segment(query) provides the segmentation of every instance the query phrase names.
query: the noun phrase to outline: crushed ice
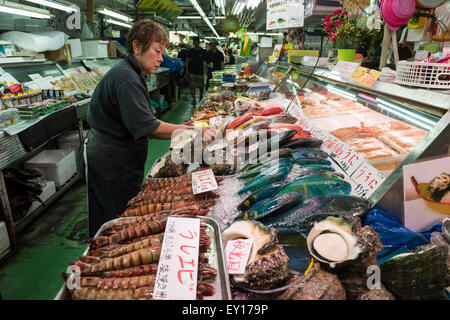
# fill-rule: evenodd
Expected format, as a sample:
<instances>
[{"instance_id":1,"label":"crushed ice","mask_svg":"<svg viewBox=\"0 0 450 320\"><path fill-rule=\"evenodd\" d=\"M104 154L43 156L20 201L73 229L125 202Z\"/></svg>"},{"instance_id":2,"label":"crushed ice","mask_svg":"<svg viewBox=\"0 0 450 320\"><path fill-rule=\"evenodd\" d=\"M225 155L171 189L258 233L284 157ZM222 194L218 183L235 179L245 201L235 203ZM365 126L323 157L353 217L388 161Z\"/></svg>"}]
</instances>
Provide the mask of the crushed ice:
<instances>
[{"instance_id":1,"label":"crushed ice","mask_svg":"<svg viewBox=\"0 0 450 320\"><path fill-rule=\"evenodd\" d=\"M241 212L237 209L238 205L246 198L236 193L245 185L241 181L237 179L237 175L232 176L225 176L222 182L219 187L218 192L220 196L208 215L210 217L214 218L219 224L222 231L232 224Z\"/></svg>"}]
</instances>

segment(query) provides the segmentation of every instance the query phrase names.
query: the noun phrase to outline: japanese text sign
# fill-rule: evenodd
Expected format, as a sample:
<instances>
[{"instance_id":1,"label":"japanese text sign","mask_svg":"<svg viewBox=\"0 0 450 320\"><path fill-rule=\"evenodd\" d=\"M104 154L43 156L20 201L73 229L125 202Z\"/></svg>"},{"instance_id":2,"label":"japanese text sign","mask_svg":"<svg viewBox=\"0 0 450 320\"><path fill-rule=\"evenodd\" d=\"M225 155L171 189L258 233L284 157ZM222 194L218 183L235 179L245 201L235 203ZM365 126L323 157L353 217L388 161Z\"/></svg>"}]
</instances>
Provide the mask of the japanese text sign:
<instances>
[{"instance_id":1,"label":"japanese text sign","mask_svg":"<svg viewBox=\"0 0 450 320\"><path fill-rule=\"evenodd\" d=\"M153 299L172 300L196 300L198 264L200 229L200 220L196 218L183 218L169 217L166 225L163 242L155 283L153 295Z\"/></svg>"},{"instance_id":2,"label":"japanese text sign","mask_svg":"<svg viewBox=\"0 0 450 320\"><path fill-rule=\"evenodd\" d=\"M210 169L206 170L204 170L196 172L192 172L192 186L193 194L196 194L214 190L218 189L218 187L213 171Z\"/></svg>"},{"instance_id":3,"label":"japanese text sign","mask_svg":"<svg viewBox=\"0 0 450 320\"><path fill-rule=\"evenodd\" d=\"M351 175L351 179L358 185L352 192L356 195L365 198L369 198L372 193L379 187L385 178L380 172L369 164L368 163L364 163Z\"/></svg>"},{"instance_id":4,"label":"japanese text sign","mask_svg":"<svg viewBox=\"0 0 450 320\"><path fill-rule=\"evenodd\" d=\"M380 76L382 72L375 70L362 67L358 67L355 72L351 75L350 79L351 79L368 87L371 87L377 80Z\"/></svg>"},{"instance_id":5,"label":"japanese text sign","mask_svg":"<svg viewBox=\"0 0 450 320\"><path fill-rule=\"evenodd\" d=\"M252 239L239 239L235 240L228 241L225 251L228 273L231 274L244 274L249 257L253 241Z\"/></svg>"}]
</instances>

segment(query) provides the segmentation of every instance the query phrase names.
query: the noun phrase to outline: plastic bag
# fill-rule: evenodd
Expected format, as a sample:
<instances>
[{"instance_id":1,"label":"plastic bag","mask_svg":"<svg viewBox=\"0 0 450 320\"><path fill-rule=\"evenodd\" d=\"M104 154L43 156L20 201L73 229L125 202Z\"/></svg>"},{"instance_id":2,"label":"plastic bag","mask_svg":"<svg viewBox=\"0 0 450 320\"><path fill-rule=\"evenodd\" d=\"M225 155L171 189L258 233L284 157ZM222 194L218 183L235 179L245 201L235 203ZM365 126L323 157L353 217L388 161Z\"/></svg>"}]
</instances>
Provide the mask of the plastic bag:
<instances>
[{"instance_id":1,"label":"plastic bag","mask_svg":"<svg viewBox=\"0 0 450 320\"><path fill-rule=\"evenodd\" d=\"M384 249L378 253L377 258L378 264L388 256L392 256L392 253L396 252L401 253L406 249L409 250L413 250L418 246L428 244L430 243L430 239L432 231L440 231L442 224L434 225L429 231L421 233L411 231L400 223L399 221L387 212L379 208L374 207L366 216L363 222L363 225L368 225L374 229L379 235L383 245Z\"/></svg>"},{"instance_id":2,"label":"plastic bag","mask_svg":"<svg viewBox=\"0 0 450 320\"><path fill-rule=\"evenodd\" d=\"M35 52L53 51L59 49L66 43L69 38L68 34L58 31L54 31L34 33L28 33L16 31L11 31L0 34L0 40L7 41L13 43L18 47L24 50Z\"/></svg>"}]
</instances>

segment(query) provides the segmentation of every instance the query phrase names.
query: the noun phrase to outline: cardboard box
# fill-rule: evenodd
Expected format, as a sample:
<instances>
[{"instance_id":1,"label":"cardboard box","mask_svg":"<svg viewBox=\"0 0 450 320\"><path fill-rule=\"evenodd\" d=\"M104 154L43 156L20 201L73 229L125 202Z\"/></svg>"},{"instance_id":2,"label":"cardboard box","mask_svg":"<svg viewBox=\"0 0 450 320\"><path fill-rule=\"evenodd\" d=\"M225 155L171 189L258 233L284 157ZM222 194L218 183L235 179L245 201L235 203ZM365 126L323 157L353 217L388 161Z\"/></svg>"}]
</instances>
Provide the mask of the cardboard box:
<instances>
[{"instance_id":1,"label":"cardboard box","mask_svg":"<svg viewBox=\"0 0 450 320\"><path fill-rule=\"evenodd\" d=\"M46 51L45 54L45 58L49 60L71 60L72 56L71 55L71 49L70 44L65 44L64 46L57 50L51 51Z\"/></svg>"},{"instance_id":2,"label":"cardboard box","mask_svg":"<svg viewBox=\"0 0 450 320\"><path fill-rule=\"evenodd\" d=\"M111 41L109 41L107 48L108 53L108 57L111 58L116 58L117 56L117 46L115 42Z\"/></svg>"}]
</instances>

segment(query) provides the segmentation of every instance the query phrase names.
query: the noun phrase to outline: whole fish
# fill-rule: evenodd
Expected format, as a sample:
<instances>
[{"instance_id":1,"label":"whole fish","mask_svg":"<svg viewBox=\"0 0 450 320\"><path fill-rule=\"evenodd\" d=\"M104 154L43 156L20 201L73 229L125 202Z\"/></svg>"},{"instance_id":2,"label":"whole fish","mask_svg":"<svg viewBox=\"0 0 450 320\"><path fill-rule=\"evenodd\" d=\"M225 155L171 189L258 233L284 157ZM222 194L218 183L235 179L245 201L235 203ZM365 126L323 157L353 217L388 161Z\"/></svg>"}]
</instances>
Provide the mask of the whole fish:
<instances>
[{"instance_id":1,"label":"whole fish","mask_svg":"<svg viewBox=\"0 0 450 320\"><path fill-rule=\"evenodd\" d=\"M292 164L288 164L286 165L282 165L278 166L270 167L262 171L256 176L245 182L244 186L247 186L251 184L255 181L264 177L277 174L280 171L287 171L289 174L292 168Z\"/></svg>"},{"instance_id":2,"label":"whole fish","mask_svg":"<svg viewBox=\"0 0 450 320\"><path fill-rule=\"evenodd\" d=\"M307 164L311 164L326 165L330 166L331 164L332 163L328 160L320 158L308 157L296 157L298 158L293 157L293 162L296 164L304 165Z\"/></svg>"},{"instance_id":3,"label":"whole fish","mask_svg":"<svg viewBox=\"0 0 450 320\"><path fill-rule=\"evenodd\" d=\"M305 171L318 170L322 170L334 172L336 171L334 168L328 165L312 164L302 164L304 165L300 165L300 167L301 171Z\"/></svg>"},{"instance_id":4,"label":"whole fish","mask_svg":"<svg viewBox=\"0 0 450 320\"><path fill-rule=\"evenodd\" d=\"M236 128L236 130L243 130L248 128L252 125L261 122L266 121L265 119L257 118L253 118L245 122ZM271 123L268 121L266 122L268 122L267 126Z\"/></svg>"},{"instance_id":5,"label":"whole fish","mask_svg":"<svg viewBox=\"0 0 450 320\"><path fill-rule=\"evenodd\" d=\"M267 199L257 203L244 213L243 218L246 219L252 219L257 220L269 216L278 214L283 212L299 204L302 200L301 194L296 192L292 192L284 195Z\"/></svg>"},{"instance_id":6,"label":"whole fish","mask_svg":"<svg viewBox=\"0 0 450 320\"><path fill-rule=\"evenodd\" d=\"M305 147L320 147L320 145L324 142L320 139L311 137L306 137L304 138L299 138L288 141L285 142L280 144L281 147L295 149Z\"/></svg>"},{"instance_id":7,"label":"whole fish","mask_svg":"<svg viewBox=\"0 0 450 320\"><path fill-rule=\"evenodd\" d=\"M247 210L253 206L256 203L271 197L279 191L284 184L285 183L275 183L273 184L267 185L262 187L251 194L242 202L238 205L238 210L243 211Z\"/></svg>"},{"instance_id":8,"label":"whole fish","mask_svg":"<svg viewBox=\"0 0 450 320\"><path fill-rule=\"evenodd\" d=\"M370 203L365 199L349 195L322 195L307 199L295 207L275 216L268 216L261 219L264 224L275 228L280 232L298 232L307 235L314 224L315 221L320 221L329 216L356 216L363 218L370 209Z\"/></svg>"},{"instance_id":9,"label":"whole fish","mask_svg":"<svg viewBox=\"0 0 450 320\"><path fill-rule=\"evenodd\" d=\"M272 161L269 161L258 166L252 169L250 169L244 172L240 175L239 174L238 179L246 179L254 177L261 173L263 171L270 168L282 166L291 165L292 167L292 161L288 158L279 158L281 159L276 159Z\"/></svg>"},{"instance_id":10,"label":"whole fish","mask_svg":"<svg viewBox=\"0 0 450 320\"><path fill-rule=\"evenodd\" d=\"M303 179L291 182L282 187L276 195L280 195L292 192L300 192L305 200L306 199L320 195L341 195L350 194L351 186L348 182L343 180L339 178L329 178L321 176L310 176Z\"/></svg>"},{"instance_id":11,"label":"whole fish","mask_svg":"<svg viewBox=\"0 0 450 320\"><path fill-rule=\"evenodd\" d=\"M276 149L285 148L281 146L286 142L290 140L298 131L296 130L286 130L281 132L280 132L275 135L270 137L271 138L266 140L268 141L260 141L260 143L266 143L266 150L271 151Z\"/></svg>"},{"instance_id":12,"label":"whole fish","mask_svg":"<svg viewBox=\"0 0 450 320\"><path fill-rule=\"evenodd\" d=\"M265 153L258 149L258 156L255 158L246 157L245 159L245 163L244 165L238 172L242 173L243 172L254 168L261 165L262 164L270 161L274 161L278 159L285 158L290 158L291 156L291 150L288 148L284 148L282 149L274 150L270 152L265 151Z\"/></svg>"},{"instance_id":13,"label":"whole fish","mask_svg":"<svg viewBox=\"0 0 450 320\"><path fill-rule=\"evenodd\" d=\"M291 149L292 157L295 158L311 157L325 159L329 158L329 155L325 152L319 149L307 148L300 148L298 149Z\"/></svg>"},{"instance_id":14,"label":"whole fish","mask_svg":"<svg viewBox=\"0 0 450 320\"><path fill-rule=\"evenodd\" d=\"M242 194L246 192L253 192L266 185L278 182L285 180L289 172L286 170L282 168L276 174L267 176L262 178L255 181L251 184L247 186L244 187L238 191L238 194Z\"/></svg>"},{"instance_id":15,"label":"whole fish","mask_svg":"<svg viewBox=\"0 0 450 320\"><path fill-rule=\"evenodd\" d=\"M307 176L318 175L322 175L327 177L331 177L344 179L345 177L344 175L340 173L323 170L312 170L310 171L305 171L299 174L294 180L300 179Z\"/></svg>"},{"instance_id":16,"label":"whole fish","mask_svg":"<svg viewBox=\"0 0 450 320\"><path fill-rule=\"evenodd\" d=\"M287 114L282 114L284 115L277 115L267 118L269 119L271 123L281 123L290 124L294 124L297 122L297 118Z\"/></svg>"}]
</instances>

